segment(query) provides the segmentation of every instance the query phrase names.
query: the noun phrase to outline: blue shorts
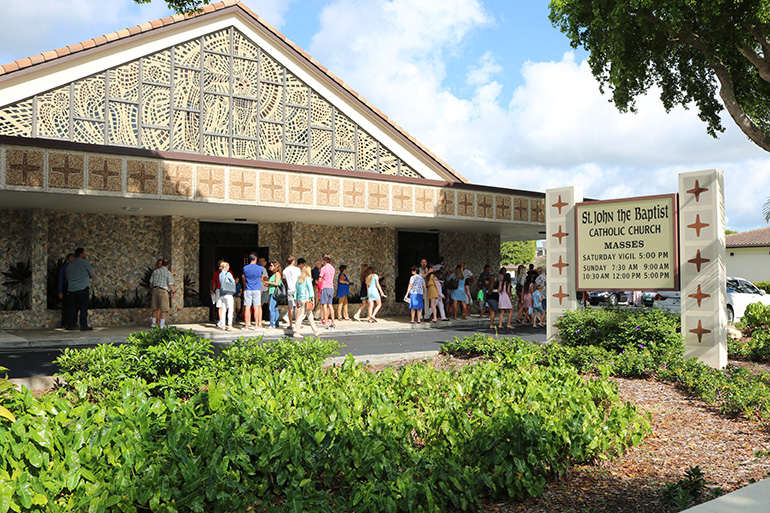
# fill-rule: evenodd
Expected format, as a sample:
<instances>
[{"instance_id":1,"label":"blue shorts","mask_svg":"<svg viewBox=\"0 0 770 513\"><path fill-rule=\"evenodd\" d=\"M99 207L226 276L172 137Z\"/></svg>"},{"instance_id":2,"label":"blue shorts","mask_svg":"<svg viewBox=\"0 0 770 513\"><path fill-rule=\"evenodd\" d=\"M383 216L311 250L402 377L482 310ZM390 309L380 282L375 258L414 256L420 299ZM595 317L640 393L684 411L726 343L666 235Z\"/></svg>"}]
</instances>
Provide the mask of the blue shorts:
<instances>
[{"instance_id":1,"label":"blue shorts","mask_svg":"<svg viewBox=\"0 0 770 513\"><path fill-rule=\"evenodd\" d=\"M331 305L333 300L334 292L334 288L325 288L320 290L320 296L319 301L321 305L326 304Z\"/></svg>"},{"instance_id":2,"label":"blue shorts","mask_svg":"<svg viewBox=\"0 0 770 513\"><path fill-rule=\"evenodd\" d=\"M424 296L421 294L410 294L409 299L410 297L410 309L418 310L422 310L424 307Z\"/></svg>"}]
</instances>

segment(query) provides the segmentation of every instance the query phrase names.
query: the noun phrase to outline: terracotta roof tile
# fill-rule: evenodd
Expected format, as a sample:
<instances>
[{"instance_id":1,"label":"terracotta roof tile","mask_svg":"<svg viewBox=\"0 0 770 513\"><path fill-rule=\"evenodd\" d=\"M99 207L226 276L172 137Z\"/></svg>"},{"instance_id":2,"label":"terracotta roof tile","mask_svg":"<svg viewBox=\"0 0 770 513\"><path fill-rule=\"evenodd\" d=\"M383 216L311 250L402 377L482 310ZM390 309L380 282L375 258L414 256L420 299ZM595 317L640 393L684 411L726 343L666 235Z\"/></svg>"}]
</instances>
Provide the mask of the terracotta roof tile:
<instances>
[{"instance_id":1,"label":"terracotta roof tile","mask_svg":"<svg viewBox=\"0 0 770 513\"><path fill-rule=\"evenodd\" d=\"M203 7L203 15L230 7L236 6L247 14L295 52L306 60L331 80L354 97L398 132L407 140L413 143L461 182L468 182L460 175L403 129L392 121L347 84L330 72L322 65L294 43L246 6L237 0L225 0ZM0 78L5 74L11 73L23 67L27 67L56 59L58 57L93 48L98 46L157 28L169 25L199 16L199 14L183 15L177 14L137 26L103 35L70 47L47 52L11 63L0 67Z\"/></svg>"},{"instance_id":2,"label":"terracotta roof tile","mask_svg":"<svg viewBox=\"0 0 770 513\"><path fill-rule=\"evenodd\" d=\"M770 246L770 227L765 227L744 232L726 235L726 247L730 248L741 247L759 247Z\"/></svg>"}]
</instances>

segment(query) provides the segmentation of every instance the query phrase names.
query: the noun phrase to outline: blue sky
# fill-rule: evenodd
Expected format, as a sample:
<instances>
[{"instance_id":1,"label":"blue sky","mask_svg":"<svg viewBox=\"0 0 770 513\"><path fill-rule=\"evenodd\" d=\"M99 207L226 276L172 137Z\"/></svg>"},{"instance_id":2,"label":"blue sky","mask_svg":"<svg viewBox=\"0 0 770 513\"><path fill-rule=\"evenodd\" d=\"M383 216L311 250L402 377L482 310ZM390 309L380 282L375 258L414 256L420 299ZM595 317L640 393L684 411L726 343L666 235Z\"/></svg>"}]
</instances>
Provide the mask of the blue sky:
<instances>
[{"instance_id":1,"label":"blue sky","mask_svg":"<svg viewBox=\"0 0 770 513\"><path fill-rule=\"evenodd\" d=\"M741 231L766 226L760 207L770 193L770 155L750 143L728 118L724 120L727 131L717 141L708 136L695 111L678 108L666 114L654 90L638 100L638 114L620 114L600 92L585 62L586 53L571 50L565 37L549 23L547 1L503 0L245 0L246 4L388 115L471 182L497 186L542 191L550 187L581 185L586 197L604 199L676 192L677 173L717 167L725 170L727 228ZM13 2L6 12L13 19L0 34L0 62L8 62L169 15L164 3L158 0L139 6L128 0L37 0L33 2Z\"/></svg>"}]
</instances>

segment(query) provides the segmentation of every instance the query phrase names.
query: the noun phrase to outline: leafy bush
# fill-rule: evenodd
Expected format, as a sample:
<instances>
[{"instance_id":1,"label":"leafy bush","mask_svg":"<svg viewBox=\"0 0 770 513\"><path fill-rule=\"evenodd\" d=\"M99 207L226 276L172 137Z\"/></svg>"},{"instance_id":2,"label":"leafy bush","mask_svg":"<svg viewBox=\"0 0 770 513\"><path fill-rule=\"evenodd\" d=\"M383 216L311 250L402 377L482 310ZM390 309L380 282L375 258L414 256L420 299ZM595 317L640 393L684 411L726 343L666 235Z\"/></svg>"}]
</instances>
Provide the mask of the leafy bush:
<instances>
[{"instance_id":1,"label":"leafy bush","mask_svg":"<svg viewBox=\"0 0 770 513\"><path fill-rule=\"evenodd\" d=\"M705 475L698 466L692 467L691 465L686 472L684 477L678 481L666 485L663 491L663 504L668 506L668 511L677 512L684 510L698 502L707 490L707 483L705 479Z\"/></svg>"},{"instance_id":2,"label":"leafy bush","mask_svg":"<svg viewBox=\"0 0 770 513\"><path fill-rule=\"evenodd\" d=\"M509 352L509 366L487 361L455 371L435 369L424 363L374 373L349 357L341 366L306 365L300 351L289 357L285 345L265 349L266 367L249 367L247 362L258 349L244 340L229 358L237 372L222 372L217 380L210 377L206 388L186 401L173 396L153 397L127 379L113 395L98 403L68 397L61 392L36 398L29 392L14 392L9 405L18 417L9 430L0 431L0 502L15 511L324 511L391 512L473 510L484 497L519 498L541 494L547 477L562 474L570 464L611 456L640 441L650 428L630 404L619 402L616 385L603 379L586 380L566 364L540 366L527 364L540 350L527 350L524 343L512 341L510 347L520 350L520 362ZM159 347L164 338L155 331L134 337L126 346L133 351Z\"/></svg>"},{"instance_id":3,"label":"leafy bush","mask_svg":"<svg viewBox=\"0 0 770 513\"><path fill-rule=\"evenodd\" d=\"M15 422L16 419L12 412L2 405L2 400L4 395L5 395L10 391L14 389L14 385L7 380L7 374L5 378L0 378L0 422L4 419L8 421ZM8 370L7 368L0 366L0 373Z\"/></svg>"},{"instance_id":4,"label":"leafy bush","mask_svg":"<svg viewBox=\"0 0 770 513\"><path fill-rule=\"evenodd\" d=\"M340 346L339 342L308 339L301 341L285 340L263 343L261 337L249 339L241 338L223 350L219 357L212 359L213 347L210 340L197 336L194 331L169 326L129 335L124 345L103 344L90 349L75 350L67 348L56 361L60 368L62 376L70 388L76 390L79 396L99 399L118 391L125 380L132 380L137 387L161 396L168 391L183 397L191 397L207 384L209 380L223 373L237 374L251 367L278 369L301 362L302 366L320 366L327 357L336 353Z\"/></svg>"},{"instance_id":5,"label":"leafy bush","mask_svg":"<svg viewBox=\"0 0 770 513\"><path fill-rule=\"evenodd\" d=\"M770 281L761 281L759 282L754 282L754 285L763 290L767 293L770 293Z\"/></svg>"},{"instance_id":6,"label":"leafy bush","mask_svg":"<svg viewBox=\"0 0 770 513\"><path fill-rule=\"evenodd\" d=\"M210 340L198 337L192 330L184 331L174 327L166 327L129 335L126 344L116 346L104 344L91 349L76 350L66 349L56 361L68 386L73 387L81 397L99 398L117 390L126 379L137 379L140 387L150 390L157 395L162 395L169 390L183 397L189 397L197 393L211 375L210 360L213 349Z\"/></svg>"},{"instance_id":7,"label":"leafy bush","mask_svg":"<svg viewBox=\"0 0 770 513\"><path fill-rule=\"evenodd\" d=\"M653 344L641 342L617 353L599 346L571 346L556 344L540 346L517 339L497 339L476 335L442 345L442 351L459 356L489 356L504 365L511 365L509 359L525 367L533 365L570 365L580 372L604 376L611 375L630 378L653 378L673 383L683 390L718 408L723 414L763 420L770 418L770 373L753 374L747 370L731 365L720 371L712 368L696 359L684 359L684 340ZM770 344L770 336L763 331L757 331L755 339L740 344L746 354L765 355ZM599 311L586 316L589 321L605 315L614 317L617 313L613 310ZM579 317L573 316L570 327L575 325ZM730 347L734 353L737 342L733 342Z\"/></svg>"},{"instance_id":8,"label":"leafy bush","mask_svg":"<svg viewBox=\"0 0 770 513\"><path fill-rule=\"evenodd\" d=\"M567 312L556 322L562 344L569 346L597 346L615 352L652 345L670 346L679 344L681 340L680 332L680 321L678 316L661 310L647 309L635 312L626 309L609 308L605 309L580 309Z\"/></svg>"},{"instance_id":9,"label":"leafy bush","mask_svg":"<svg viewBox=\"0 0 770 513\"><path fill-rule=\"evenodd\" d=\"M751 338L744 338L740 340L734 340L728 337L728 353L731 358L737 358L757 362L765 362L770 361L770 330L766 329L753 331Z\"/></svg>"},{"instance_id":10,"label":"leafy bush","mask_svg":"<svg viewBox=\"0 0 770 513\"><path fill-rule=\"evenodd\" d=\"M341 345L336 341L311 338L305 338L299 341L287 339L268 342L262 342L261 338L249 338L241 337L225 348L222 352L217 364L220 369L233 373L237 373L250 367L261 367L276 370L283 369L298 362L305 366L318 367L329 357L337 353Z\"/></svg>"},{"instance_id":11,"label":"leafy bush","mask_svg":"<svg viewBox=\"0 0 770 513\"><path fill-rule=\"evenodd\" d=\"M750 303L746 308L743 316L740 321L739 325L747 336L751 336L754 331L758 329L762 329L766 330L770 329L770 307L761 303Z\"/></svg>"}]
</instances>

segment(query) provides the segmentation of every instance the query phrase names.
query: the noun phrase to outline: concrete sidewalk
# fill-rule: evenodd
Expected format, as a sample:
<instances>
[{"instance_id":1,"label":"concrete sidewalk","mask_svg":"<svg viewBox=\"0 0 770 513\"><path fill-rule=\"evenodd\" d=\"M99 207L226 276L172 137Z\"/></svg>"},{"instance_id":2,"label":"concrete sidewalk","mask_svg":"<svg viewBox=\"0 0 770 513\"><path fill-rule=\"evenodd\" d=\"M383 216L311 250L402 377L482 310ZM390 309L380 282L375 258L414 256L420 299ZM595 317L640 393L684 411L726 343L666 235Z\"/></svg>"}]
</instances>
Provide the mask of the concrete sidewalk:
<instances>
[{"instance_id":1,"label":"concrete sidewalk","mask_svg":"<svg viewBox=\"0 0 770 513\"><path fill-rule=\"evenodd\" d=\"M70 331L60 328L16 330L0 331L0 356L19 350L26 351L40 351L70 348L82 348L91 347L101 344L121 344L133 333L150 330L150 326L122 326L120 327L96 327L91 331ZM479 327L488 326L489 320L476 315L464 320L439 321L435 323L425 322L412 324L408 317L384 317L373 323L362 321L336 321L334 328L328 328L317 322L321 337L328 338L343 335L386 333L414 330L427 330L441 328ZM219 345L227 344L241 337L254 337L261 336L266 340L276 340L293 335L293 331L286 328L266 328L256 331L242 329L243 323L236 323L233 330L226 331L219 329L212 322L202 324L172 324L181 329L189 329ZM417 352L370 354L353 356L359 361L368 361L374 363L385 363L409 359L429 358L439 351L423 351ZM38 376L34 377L14 378L8 380L19 386L23 386L31 390L42 390L52 388L56 380L55 376ZM312 331L308 324L303 324L300 334L311 337ZM332 357L328 363L341 363L345 357Z\"/></svg>"},{"instance_id":2,"label":"concrete sidewalk","mask_svg":"<svg viewBox=\"0 0 770 513\"><path fill-rule=\"evenodd\" d=\"M750 485L718 498L683 511L682 513L767 513L770 509L770 479L766 479Z\"/></svg>"},{"instance_id":3,"label":"concrete sidewalk","mask_svg":"<svg viewBox=\"0 0 770 513\"><path fill-rule=\"evenodd\" d=\"M9 330L0 331L0 352L7 352L16 349L58 349L68 347L84 347L107 343L123 343L131 333L150 330L149 326L96 327L91 331L70 331L60 328ZM336 321L333 329L316 322L321 337L334 337L335 335L360 333L364 334L410 330L487 326L490 320L474 315L465 320L457 320L439 321L435 323L427 322L411 324L408 317L386 317L378 319L376 323L370 323L366 321ZM254 337L259 336L271 340L292 336L294 331L284 328L265 328L255 331L242 329L243 323L234 324L234 330L226 331L219 329L212 323L184 324L170 324L181 329L190 329L215 343L226 343L242 337ZM311 336L313 331L306 322L300 330L302 335Z\"/></svg>"}]
</instances>

